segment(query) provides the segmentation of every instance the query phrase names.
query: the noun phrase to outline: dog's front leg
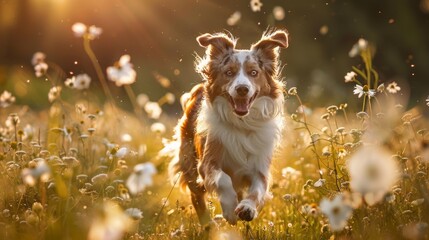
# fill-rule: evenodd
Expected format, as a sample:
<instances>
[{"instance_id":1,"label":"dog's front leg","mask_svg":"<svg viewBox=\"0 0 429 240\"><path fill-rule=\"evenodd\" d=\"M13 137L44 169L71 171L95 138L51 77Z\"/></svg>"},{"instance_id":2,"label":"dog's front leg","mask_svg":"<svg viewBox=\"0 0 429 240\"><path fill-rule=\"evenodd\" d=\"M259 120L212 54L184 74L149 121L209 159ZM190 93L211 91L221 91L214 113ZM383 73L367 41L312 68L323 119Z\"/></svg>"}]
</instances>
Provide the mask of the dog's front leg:
<instances>
[{"instance_id":1,"label":"dog's front leg","mask_svg":"<svg viewBox=\"0 0 429 240\"><path fill-rule=\"evenodd\" d=\"M248 193L245 199L240 202L235 210L235 212L241 220L250 221L254 219L257 215L257 209L263 205L265 196L267 191L267 174L261 173L263 172L259 172L251 176L251 184L249 188Z\"/></svg>"},{"instance_id":2,"label":"dog's front leg","mask_svg":"<svg viewBox=\"0 0 429 240\"><path fill-rule=\"evenodd\" d=\"M237 217L234 211L238 203L237 196L232 183L231 177L222 170L223 153L224 149L220 141L217 139L212 138L208 136L204 151L203 159L199 168L200 173L204 180L204 184L206 188L209 192L216 192L219 198L221 205L224 218L231 224L235 225L237 221Z\"/></svg>"}]
</instances>

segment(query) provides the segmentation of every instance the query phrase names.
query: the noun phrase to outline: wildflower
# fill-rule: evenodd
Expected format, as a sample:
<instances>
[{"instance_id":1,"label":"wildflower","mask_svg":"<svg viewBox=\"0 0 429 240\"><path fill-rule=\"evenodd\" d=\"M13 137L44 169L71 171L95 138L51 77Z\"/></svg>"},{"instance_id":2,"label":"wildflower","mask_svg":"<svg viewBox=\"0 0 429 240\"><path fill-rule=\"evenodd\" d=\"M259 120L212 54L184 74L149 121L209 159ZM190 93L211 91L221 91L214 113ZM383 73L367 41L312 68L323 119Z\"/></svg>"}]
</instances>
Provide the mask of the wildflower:
<instances>
[{"instance_id":1,"label":"wildflower","mask_svg":"<svg viewBox=\"0 0 429 240\"><path fill-rule=\"evenodd\" d=\"M50 102L52 102L57 99L60 95L62 89L61 86L55 86L51 88L48 94L48 98Z\"/></svg>"},{"instance_id":2,"label":"wildflower","mask_svg":"<svg viewBox=\"0 0 429 240\"><path fill-rule=\"evenodd\" d=\"M43 52L36 52L35 54L34 52L31 62L33 66L37 65L37 64L45 62L46 56Z\"/></svg>"},{"instance_id":3,"label":"wildflower","mask_svg":"<svg viewBox=\"0 0 429 240\"><path fill-rule=\"evenodd\" d=\"M261 11L261 7L263 6L262 2L259 0L251 0L250 3L251 8L253 12L257 12Z\"/></svg>"},{"instance_id":4,"label":"wildflower","mask_svg":"<svg viewBox=\"0 0 429 240\"><path fill-rule=\"evenodd\" d=\"M354 71L350 71L352 72L349 72L346 74L344 78L345 78L345 82L347 83L348 82L353 82L355 78L357 75Z\"/></svg>"},{"instance_id":5,"label":"wildflower","mask_svg":"<svg viewBox=\"0 0 429 240\"><path fill-rule=\"evenodd\" d=\"M46 62L41 62L34 66L35 73L36 77L40 77L46 74L46 73L48 69L48 64L44 63Z\"/></svg>"},{"instance_id":6,"label":"wildflower","mask_svg":"<svg viewBox=\"0 0 429 240\"><path fill-rule=\"evenodd\" d=\"M166 93L164 96L164 99L165 97L167 103L169 104L173 104L175 101L175 95L169 92L170 93Z\"/></svg>"},{"instance_id":7,"label":"wildflower","mask_svg":"<svg viewBox=\"0 0 429 240\"><path fill-rule=\"evenodd\" d=\"M360 38L356 44L354 44L352 48L349 52L349 57L354 57L356 56L368 48L368 41L362 38Z\"/></svg>"},{"instance_id":8,"label":"wildflower","mask_svg":"<svg viewBox=\"0 0 429 240\"><path fill-rule=\"evenodd\" d=\"M340 148L338 151L338 158L342 159L346 156L347 156L348 153L346 149L344 148Z\"/></svg>"},{"instance_id":9,"label":"wildflower","mask_svg":"<svg viewBox=\"0 0 429 240\"><path fill-rule=\"evenodd\" d=\"M340 231L346 226L347 222L347 221L352 215L352 208L344 202L343 197L341 194L339 194L331 201L325 198L321 200L320 204L320 208L321 212L325 214L328 217L331 230L334 231Z\"/></svg>"},{"instance_id":10,"label":"wildflower","mask_svg":"<svg viewBox=\"0 0 429 240\"><path fill-rule=\"evenodd\" d=\"M15 102L15 97L9 92L5 90L0 96L0 107L2 108L6 108Z\"/></svg>"},{"instance_id":11,"label":"wildflower","mask_svg":"<svg viewBox=\"0 0 429 240\"><path fill-rule=\"evenodd\" d=\"M144 108L149 117L150 118L154 119L158 119L160 116L162 112L162 110L158 103L156 102L152 102L150 101L145 104Z\"/></svg>"},{"instance_id":12,"label":"wildflower","mask_svg":"<svg viewBox=\"0 0 429 240\"><path fill-rule=\"evenodd\" d=\"M88 89L91 81L91 78L86 74L80 74L67 79L66 78L65 85L68 86L70 88L79 90Z\"/></svg>"},{"instance_id":13,"label":"wildflower","mask_svg":"<svg viewBox=\"0 0 429 240\"><path fill-rule=\"evenodd\" d=\"M88 27L84 24L79 22L72 24L72 30L76 37L88 37L88 39L92 40L100 36L102 32L102 29L93 25L92 25L89 27Z\"/></svg>"},{"instance_id":14,"label":"wildflower","mask_svg":"<svg viewBox=\"0 0 429 240\"><path fill-rule=\"evenodd\" d=\"M125 213L129 216L134 220L138 220L143 218L143 213L140 209L136 208L129 208L125 210Z\"/></svg>"},{"instance_id":15,"label":"wildflower","mask_svg":"<svg viewBox=\"0 0 429 240\"><path fill-rule=\"evenodd\" d=\"M132 136L130 134L126 133L121 136L121 141L124 142L131 142L132 140Z\"/></svg>"},{"instance_id":16,"label":"wildflower","mask_svg":"<svg viewBox=\"0 0 429 240\"><path fill-rule=\"evenodd\" d=\"M273 9L273 15L276 20L279 21L283 20L285 16L285 12L283 8L284 7L279 6L275 6Z\"/></svg>"},{"instance_id":17,"label":"wildflower","mask_svg":"<svg viewBox=\"0 0 429 240\"><path fill-rule=\"evenodd\" d=\"M74 33L76 37L81 37L85 34L87 30L87 26L84 24L79 22L72 24L72 30Z\"/></svg>"},{"instance_id":18,"label":"wildflower","mask_svg":"<svg viewBox=\"0 0 429 240\"><path fill-rule=\"evenodd\" d=\"M400 91L401 89L397 84L396 82L391 82L387 87L387 91L390 93L394 94Z\"/></svg>"},{"instance_id":19,"label":"wildflower","mask_svg":"<svg viewBox=\"0 0 429 240\"><path fill-rule=\"evenodd\" d=\"M152 132L160 134L164 134L166 130L166 129L165 125L159 122L155 122L157 123L153 123L150 128Z\"/></svg>"},{"instance_id":20,"label":"wildflower","mask_svg":"<svg viewBox=\"0 0 429 240\"><path fill-rule=\"evenodd\" d=\"M121 158L126 157L124 156L128 153L128 149L124 147L123 147L119 149L118 149L115 155L117 158Z\"/></svg>"},{"instance_id":21,"label":"wildflower","mask_svg":"<svg viewBox=\"0 0 429 240\"><path fill-rule=\"evenodd\" d=\"M288 178L290 178L292 180L297 180L300 176L301 178L302 173L299 171L291 167L285 167L287 168L283 168L281 172L283 177Z\"/></svg>"},{"instance_id":22,"label":"wildflower","mask_svg":"<svg viewBox=\"0 0 429 240\"><path fill-rule=\"evenodd\" d=\"M367 85L363 86L359 85L356 85L354 91L352 92L356 95L358 95L358 98L362 97L364 95L370 97L376 96L375 95L376 91L372 89L368 89Z\"/></svg>"},{"instance_id":23,"label":"wildflower","mask_svg":"<svg viewBox=\"0 0 429 240\"><path fill-rule=\"evenodd\" d=\"M429 95L426 100L426 105L429 106Z\"/></svg>"},{"instance_id":24,"label":"wildflower","mask_svg":"<svg viewBox=\"0 0 429 240\"><path fill-rule=\"evenodd\" d=\"M227 23L229 26L233 26L235 25L240 21L241 17L241 12L237 11L236 11L227 19Z\"/></svg>"},{"instance_id":25,"label":"wildflower","mask_svg":"<svg viewBox=\"0 0 429 240\"><path fill-rule=\"evenodd\" d=\"M157 172L155 167L152 163L149 162L136 165L133 172L128 178L126 184L131 194L135 195L144 190L147 186L151 186L152 184L152 175L153 175Z\"/></svg>"},{"instance_id":26,"label":"wildflower","mask_svg":"<svg viewBox=\"0 0 429 240\"><path fill-rule=\"evenodd\" d=\"M143 108L148 101L149 103L149 97L145 94L139 94L136 99L138 105Z\"/></svg>"},{"instance_id":27,"label":"wildflower","mask_svg":"<svg viewBox=\"0 0 429 240\"><path fill-rule=\"evenodd\" d=\"M107 68L107 73L108 77L111 81L115 82L116 86L128 85L134 83L136 79L136 73L134 69L133 70L133 66L130 62L130 56L128 55L122 55L118 62L115 62L114 66L111 66Z\"/></svg>"},{"instance_id":28,"label":"wildflower","mask_svg":"<svg viewBox=\"0 0 429 240\"><path fill-rule=\"evenodd\" d=\"M361 194L369 205L372 205L380 201L398 179L398 167L395 161L387 151L379 147L365 146L356 152L349 160L347 164L350 176L350 186L353 191Z\"/></svg>"},{"instance_id":29,"label":"wildflower","mask_svg":"<svg viewBox=\"0 0 429 240\"><path fill-rule=\"evenodd\" d=\"M98 213L91 222L91 224L88 235L88 240L95 240L102 239L117 240L122 239L124 233L128 231L132 225L132 220L118 205L111 202L106 202L102 207Z\"/></svg>"},{"instance_id":30,"label":"wildflower","mask_svg":"<svg viewBox=\"0 0 429 240\"><path fill-rule=\"evenodd\" d=\"M24 183L30 186L34 186L36 183L38 179L43 182L47 182L49 180L50 176L50 169L48 165L44 159L40 158L37 158L30 161L29 165L33 167L31 168L26 168L22 170L21 174Z\"/></svg>"},{"instance_id":31,"label":"wildflower","mask_svg":"<svg viewBox=\"0 0 429 240\"><path fill-rule=\"evenodd\" d=\"M377 88L377 92L381 92L380 93L384 92L385 88L384 83L380 84Z\"/></svg>"},{"instance_id":32,"label":"wildflower","mask_svg":"<svg viewBox=\"0 0 429 240\"><path fill-rule=\"evenodd\" d=\"M312 185L315 187L321 187L325 184L326 180L324 179L319 179Z\"/></svg>"}]
</instances>

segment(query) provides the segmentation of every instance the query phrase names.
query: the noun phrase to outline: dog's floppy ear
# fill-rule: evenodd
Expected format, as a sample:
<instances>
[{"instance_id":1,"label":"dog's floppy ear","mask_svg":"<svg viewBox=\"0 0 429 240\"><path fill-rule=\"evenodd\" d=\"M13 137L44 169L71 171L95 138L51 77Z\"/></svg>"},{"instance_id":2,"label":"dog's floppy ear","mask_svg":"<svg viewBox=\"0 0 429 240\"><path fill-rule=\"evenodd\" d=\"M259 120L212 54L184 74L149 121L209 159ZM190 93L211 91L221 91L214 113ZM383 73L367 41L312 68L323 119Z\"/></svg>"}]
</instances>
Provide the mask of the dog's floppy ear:
<instances>
[{"instance_id":1,"label":"dog's floppy ear","mask_svg":"<svg viewBox=\"0 0 429 240\"><path fill-rule=\"evenodd\" d=\"M288 48L288 33L284 30L277 30L268 34L264 34L260 40L256 43L251 46L251 50L253 50L255 54L259 59L262 66L270 73L275 73L278 64L279 48Z\"/></svg>"},{"instance_id":2,"label":"dog's floppy ear","mask_svg":"<svg viewBox=\"0 0 429 240\"><path fill-rule=\"evenodd\" d=\"M234 49L235 45L235 41L231 38L225 34L221 33L214 34L214 35L207 33L206 33L196 38L197 42L198 40L199 45L207 49L206 53L212 57L216 57L220 55L226 54L230 52Z\"/></svg>"}]
</instances>

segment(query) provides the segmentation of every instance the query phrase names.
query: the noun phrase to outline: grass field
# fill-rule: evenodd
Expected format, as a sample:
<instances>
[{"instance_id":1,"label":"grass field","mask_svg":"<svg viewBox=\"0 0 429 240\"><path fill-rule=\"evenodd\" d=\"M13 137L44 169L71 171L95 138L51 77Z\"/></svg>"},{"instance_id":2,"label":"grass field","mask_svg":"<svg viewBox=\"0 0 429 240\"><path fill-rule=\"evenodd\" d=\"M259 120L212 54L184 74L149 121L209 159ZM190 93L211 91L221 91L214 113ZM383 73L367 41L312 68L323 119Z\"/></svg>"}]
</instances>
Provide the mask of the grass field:
<instances>
[{"instance_id":1,"label":"grass field","mask_svg":"<svg viewBox=\"0 0 429 240\"><path fill-rule=\"evenodd\" d=\"M222 239L427 239L429 214L428 164L429 158L429 123L421 113L428 103L424 103L411 109L405 109L400 87L393 83L380 80L372 65L372 46L362 38L352 49L350 56L363 59L360 67L351 67L345 78L337 80L356 85L348 103L333 103L325 108L310 109L301 101L299 89L287 85L284 136L275 154L270 189L272 196L255 220L249 223L240 221L236 226L229 226L220 216L221 210L216 196L208 196L208 203L214 222L207 226L200 226L187 194L174 187L175 179L168 178L167 165L171 159L163 147L171 140L177 117L162 112L164 106L181 98L168 93L159 100L150 100L144 95L136 95L132 87L136 75L129 56L124 56L106 71L99 65L89 43L100 33L81 25L75 25L73 31L83 39L85 50L98 75L93 81L100 81L107 102L103 105L95 103L93 94L88 88L91 82L88 76L80 75L66 80L53 77L54 69L49 68L42 53L34 55L35 74L46 83L51 104L48 108L36 111L26 106L15 105L15 96L3 91L0 100L0 189L0 239ZM132 112L120 109L108 88L114 82L117 87L124 87L132 105ZM362 104L358 112L347 106Z\"/></svg>"}]
</instances>

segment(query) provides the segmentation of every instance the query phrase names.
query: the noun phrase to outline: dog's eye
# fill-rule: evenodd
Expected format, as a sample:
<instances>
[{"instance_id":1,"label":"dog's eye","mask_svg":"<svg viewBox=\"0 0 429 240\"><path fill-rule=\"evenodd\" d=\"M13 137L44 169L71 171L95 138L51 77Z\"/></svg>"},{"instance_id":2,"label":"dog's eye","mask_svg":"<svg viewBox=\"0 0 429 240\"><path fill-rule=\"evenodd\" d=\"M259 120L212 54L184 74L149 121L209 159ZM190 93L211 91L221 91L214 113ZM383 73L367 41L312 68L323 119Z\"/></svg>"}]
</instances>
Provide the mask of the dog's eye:
<instances>
[{"instance_id":1,"label":"dog's eye","mask_svg":"<svg viewBox=\"0 0 429 240\"><path fill-rule=\"evenodd\" d=\"M225 74L228 76L232 76L233 75L233 71L232 70L228 70L228 72L227 70Z\"/></svg>"},{"instance_id":2,"label":"dog's eye","mask_svg":"<svg viewBox=\"0 0 429 240\"><path fill-rule=\"evenodd\" d=\"M258 71L254 70L252 70L250 74L252 75L250 76L257 76L258 75Z\"/></svg>"}]
</instances>

